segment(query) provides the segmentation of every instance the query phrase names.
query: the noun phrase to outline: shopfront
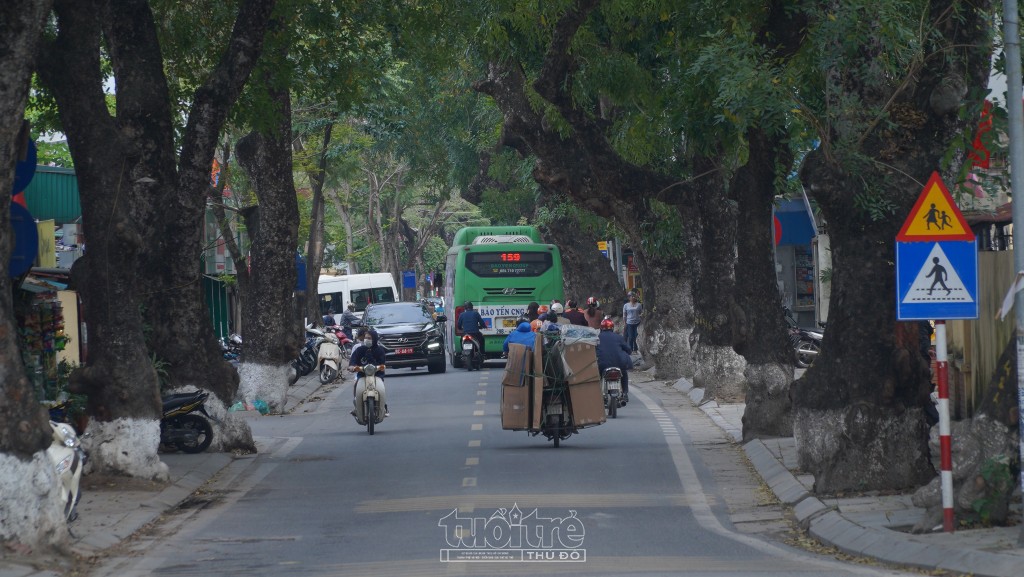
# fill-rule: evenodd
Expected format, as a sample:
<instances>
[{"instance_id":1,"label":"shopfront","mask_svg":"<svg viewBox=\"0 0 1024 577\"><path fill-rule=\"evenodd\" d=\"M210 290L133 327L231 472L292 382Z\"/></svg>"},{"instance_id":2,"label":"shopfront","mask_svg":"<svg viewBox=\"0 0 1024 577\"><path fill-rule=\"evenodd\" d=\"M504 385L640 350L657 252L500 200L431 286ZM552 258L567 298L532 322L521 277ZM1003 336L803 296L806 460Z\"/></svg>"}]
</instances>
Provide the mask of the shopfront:
<instances>
[{"instance_id":1,"label":"shopfront","mask_svg":"<svg viewBox=\"0 0 1024 577\"><path fill-rule=\"evenodd\" d=\"M776 233L782 232L776 240L775 257L778 288L784 306L790 309L799 324L806 327L814 327L819 319L816 314L820 287L818 257L814 244L817 232L808 204L802 199L777 202L775 208L775 227Z\"/></svg>"}]
</instances>

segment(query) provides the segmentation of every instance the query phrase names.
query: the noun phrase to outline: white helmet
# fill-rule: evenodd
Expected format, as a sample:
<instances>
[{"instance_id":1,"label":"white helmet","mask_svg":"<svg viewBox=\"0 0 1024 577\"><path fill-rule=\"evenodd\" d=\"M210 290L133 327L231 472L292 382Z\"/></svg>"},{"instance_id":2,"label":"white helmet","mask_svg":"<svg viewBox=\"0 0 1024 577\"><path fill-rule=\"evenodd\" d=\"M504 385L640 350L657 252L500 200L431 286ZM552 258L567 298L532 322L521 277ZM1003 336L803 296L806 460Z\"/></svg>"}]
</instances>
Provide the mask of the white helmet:
<instances>
[{"instance_id":1,"label":"white helmet","mask_svg":"<svg viewBox=\"0 0 1024 577\"><path fill-rule=\"evenodd\" d=\"M554 313L559 314L563 313L564 308L563 308L562 304L556 302L556 303L552 304L550 308L550 311Z\"/></svg>"}]
</instances>

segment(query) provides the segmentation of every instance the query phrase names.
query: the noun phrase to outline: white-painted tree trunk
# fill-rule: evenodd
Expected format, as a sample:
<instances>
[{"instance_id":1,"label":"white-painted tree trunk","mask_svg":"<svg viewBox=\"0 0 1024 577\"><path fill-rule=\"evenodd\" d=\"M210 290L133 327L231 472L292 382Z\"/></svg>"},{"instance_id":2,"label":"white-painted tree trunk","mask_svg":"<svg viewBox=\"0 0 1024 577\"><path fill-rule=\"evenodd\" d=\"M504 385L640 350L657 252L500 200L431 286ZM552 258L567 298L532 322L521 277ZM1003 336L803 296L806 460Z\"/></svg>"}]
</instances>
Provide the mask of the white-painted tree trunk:
<instances>
[{"instance_id":1,"label":"white-painted tree trunk","mask_svg":"<svg viewBox=\"0 0 1024 577\"><path fill-rule=\"evenodd\" d=\"M252 403L258 399L266 402L271 412L277 413L284 412L287 396L287 389L294 380L294 369L289 364L281 365L271 365L248 362L238 364L238 371L240 379L239 394L245 402Z\"/></svg>"},{"instance_id":2,"label":"white-painted tree trunk","mask_svg":"<svg viewBox=\"0 0 1024 577\"><path fill-rule=\"evenodd\" d=\"M59 491L59 481L53 463L44 451L34 454L32 461L24 461L7 454L0 453L0 486L2 490L0 501L0 542L16 543L33 548L60 547L67 542L68 533Z\"/></svg>"},{"instance_id":3,"label":"white-painted tree trunk","mask_svg":"<svg viewBox=\"0 0 1024 577\"><path fill-rule=\"evenodd\" d=\"M714 399L730 402L741 402L745 396L745 382L744 371L747 364L745 359L728 346L714 346L701 343L692 350L692 357L696 370L693 380L695 386L704 389L706 399Z\"/></svg>"},{"instance_id":4,"label":"white-painted tree trunk","mask_svg":"<svg viewBox=\"0 0 1024 577\"><path fill-rule=\"evenodd\" d=\"M87 466L88 472L97 472L163 481L169 480L168 466L160 460L158 452L160 435L160 420L119 418L109 422L91 420L86 430L87 436L82 437L82 444L89 456Z\"/></svg>"}]
</instances>

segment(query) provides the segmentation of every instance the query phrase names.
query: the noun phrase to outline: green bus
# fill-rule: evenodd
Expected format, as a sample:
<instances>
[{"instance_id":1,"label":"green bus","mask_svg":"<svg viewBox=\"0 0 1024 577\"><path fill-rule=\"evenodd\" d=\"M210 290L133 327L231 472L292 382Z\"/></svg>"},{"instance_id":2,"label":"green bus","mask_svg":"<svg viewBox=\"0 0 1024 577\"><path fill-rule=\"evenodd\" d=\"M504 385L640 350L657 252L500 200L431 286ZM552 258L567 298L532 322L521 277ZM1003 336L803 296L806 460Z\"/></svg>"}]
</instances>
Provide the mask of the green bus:
<instances>
[{"instance_id":1,"label":"green bus","mask_svg":"<svg viewBox=\"0 0 1024 577\"><path fill-rule=\"evenodd\" d=\"M445 294L446 310L451 311L446 330L446 344L453 367L460 368L464 366L460 348L462 333L457 323L467 301L472 303L485 321L483 354L485 358L500 358L503 352L502 345L508 333L515 330L518 318L525 313L530 302L548 305L554 298L564 303L563 272L559 249L552 244L544 244L537 229L531 226L466 227L458 231L446 257Z\"/></svg>"}]
</instances>

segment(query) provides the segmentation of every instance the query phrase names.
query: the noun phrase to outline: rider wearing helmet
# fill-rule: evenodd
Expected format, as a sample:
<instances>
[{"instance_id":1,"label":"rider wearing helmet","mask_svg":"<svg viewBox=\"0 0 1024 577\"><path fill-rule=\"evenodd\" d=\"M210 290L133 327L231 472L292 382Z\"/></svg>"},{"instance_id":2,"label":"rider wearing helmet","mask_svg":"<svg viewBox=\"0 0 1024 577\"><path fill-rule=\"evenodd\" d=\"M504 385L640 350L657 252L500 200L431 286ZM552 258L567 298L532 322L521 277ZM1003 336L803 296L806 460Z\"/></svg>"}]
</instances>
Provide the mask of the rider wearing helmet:
<instances>
[{"instance_id":1,"label":"rider wearing helmet","mask_svg":"<svg viewBox=\"0 0 1024 577\"><path fill-rule=\"evenodd\" d=\"M604 315L599 302L595 297L592 296L587 299L587 305L584 313L584 317L589 327L593 329L599 329Z\"/></svg>"},{"instance_id":2,"label":"rider wearing helmet","mask_svg":"<svg viewBox=\"0 0 1024 577\"><path fill-rule=\"evenodd\" d=\"M479 350L483 352L483 335L480 329L487 328L480 314L474 310L472 302L466 301L464 305L464 310L459 316L457 320L457 327L465 334L471 335L477 343Z\"/></svg>"},{"instance_id":3,"label":"rider wearing helmet","mask_svg":"<svg viewBox=\"0 0 1024 577\"><path fill-rule=\"evenodd\" d=\"M564 325L572 324L571 321L563 316L564 306L556 301L551 306L548 313L548 322L555 324L566 324Z\"/></svg>"},{"instance_id":4,"label":"rider wearing helmet","mask_svg":"<svg viewBox=\"0 0 1024 577\"><path fill-rule=\"evenodd\" d=\"M386 360L386 349L379 342L379 336L376 330L370 329L365 332L364 340L353 348L349 364L349 370L358 374L353 387L353 397L354 409L351 414L359 420L362 407L358 401L363 389L363 382L362 375L357 372L364 365L384 365ZM384 393L381 390L381 402L385 408L385 417L390 416ZM375 375L383 379L385 371L380 369Z\"/></svg>"},{"instance_id":5,"label":"rider wearing helmet","mask_svg":"<svg viewBox=\"0 0 1024 577\"><path fill-rule=\"evenodd\" d=\"M616 367L622 370L622 401L628 404L628 369L632 368L632 360L629 349L623 337L614 331L615 325L611 319L603 319L600 324L599 343L596 349L596 353L599 370L602 374L607 368Z\"/></svg>"}]
</instances>

